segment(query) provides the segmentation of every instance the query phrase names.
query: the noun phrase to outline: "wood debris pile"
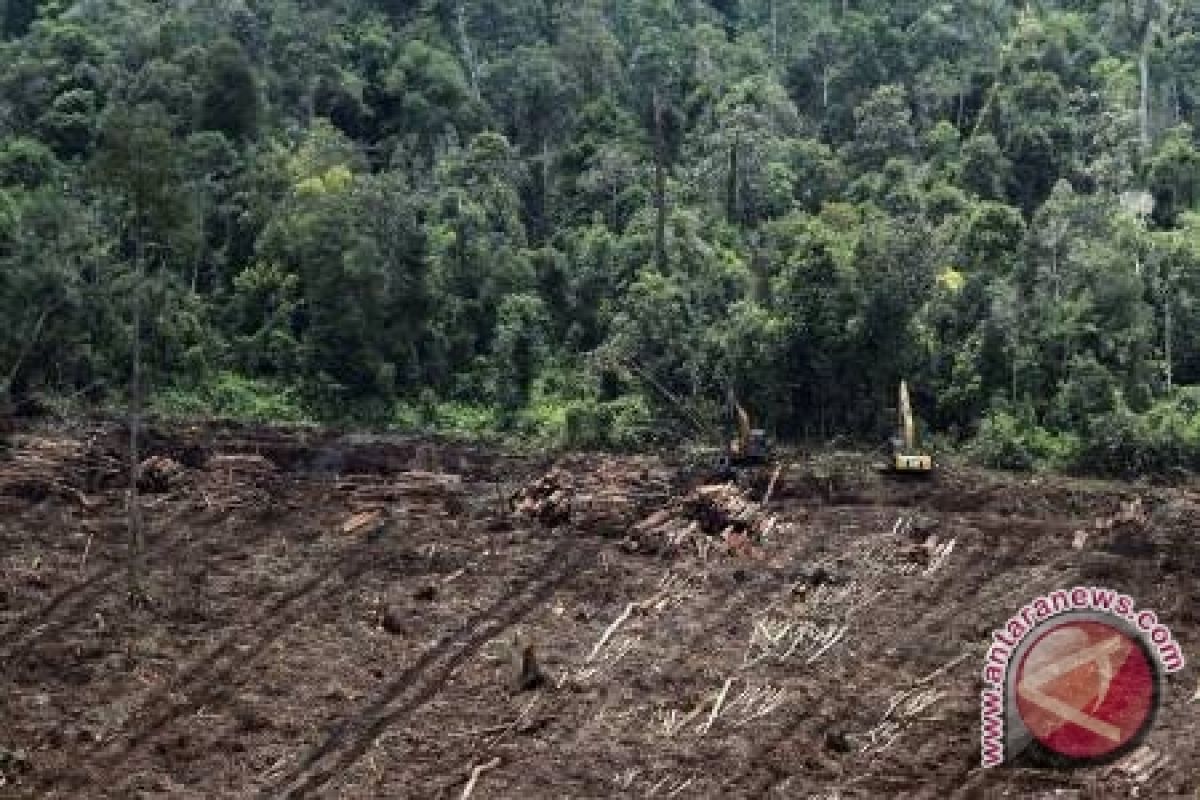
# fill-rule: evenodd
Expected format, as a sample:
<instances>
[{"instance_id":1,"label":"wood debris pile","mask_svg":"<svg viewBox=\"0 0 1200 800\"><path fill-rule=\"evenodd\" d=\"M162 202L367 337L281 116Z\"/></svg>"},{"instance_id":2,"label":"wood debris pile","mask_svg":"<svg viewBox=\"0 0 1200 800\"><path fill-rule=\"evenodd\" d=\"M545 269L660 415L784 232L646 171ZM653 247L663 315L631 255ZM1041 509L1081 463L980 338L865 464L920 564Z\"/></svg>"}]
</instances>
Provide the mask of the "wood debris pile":
<instances>
[{"instance_id":1,"label":"wood debris pile","mask_svg":"<svg viewBox=\"0 0 1200 800\"><path fill-rule=\"evenodd\" d=\"M125 489L128 485L128 462L126 454L102 444L98 437L91 437L77 454L72 466L79 482L79 488L87 492L92 492L115 488Z\"/></svg>"},{"instance_id":2,"label":"wood debris pile","mask_svg":"<svg viewBox=\"0 0 1200 800\"><path fill-rule=\"evenodd\" d=\"M348 505L360 514L386 510L392 512L440 516L454 515L463 506L465 490L461 475L421 471L406 471L382 480L377 476L351 476L338 482L337 491L347 498Z\"/></svg>"},{"instance_id":3,"label":"wood debris pile","mask_svg":"<svg viewBox=\"0 0 1200 800\"><path fill-rule=\"evenodd\" d=\"M895 554L905 561L923 568L936 568L954 546L954 541L944 542L936 531L939 524L937 519L920 515L901 515L895 522L892 529L892 535L900 538L901 542L895 550Z\"/></svg>"},{"instance_id":4,"label":"wood debris pile","mask_svg":"<svg viewBox=\"0 0 1200 800\"><path fill-rule=\"evenodd\" d=\"M124 484L128 473L117 456L104 449L76 439L38 436L23 436L15 438L11 454L0 458L0 496L38 502L50 496L56 496L84 500L83 492Z\"/></svg>"},{"instance_id":5,"label":"wood debris pile","mask_svg":"<svg viewBox=\"0 0 1200 800\"><path fill-rule=\"evenodd\" d=\"M255 454L220 454L212 457L207 464L207 468L210 472L221 474L231 479L258 481L264 481L269 480L277 474L278 470L275 464L263 456Z\"/></svg>"},{"instance_id":6,"label":"wood debris pile","mask_svg":"<svg viewBox=\"0 0 1200 800\"><path fill-rule=\"evenodd\" d=\"M283 480L275 463L259 454L237 453L220 453L208 458L203 471L194 474L206 507L226 510L243 509L264 512L274 508L275 501L282 491Z\"/></svg>"},{"instance_id":7,"label":"wood debris pile","mask_svg":"<svg viewBox=\"0 0 1200 800\"><path fill-rule=\"evenodd\" d=\"M779 518L731 484L712 484L698 487L686 496L635 524L630 531L629 543L634 549L658 553L677 551L692 542L703 555L714 541L722 543L728 551L738 555L756 557L761 555L759 548L781 525Z\"/></svg>"},{"instance_id":8,"label":"wood debris pile","mask_svg":"<svg viewBox=\"0 0 1200 800\"><path fill-rule=\"evenodd\" d=\"M776 517L764 510L761 505L749 499L733 484L715 484L699 487L683 500L683 508L688 517L698 522L702 531L709 535L725 535L735 532L745 533L758 542L765 540L777 523Z\"/></svg>"},{"instance_id":9,"label":"wood debris pile","mask_svg":"<svg viewBox=\"0 0 1200 800\"><path fill-rule=\"evenodd\" d=\"M570 524L583 532L624 538L626 548L642 553L672 553L695 544L703 555L713 543L722 543L728 550L745 555L759 556L759 547L780 524L776 517L734 485L722 483L701 486L681 497L674 493L678 477L656 461L593 460L577 464L565 462L522 487L510 498L514 512L550 527Z\"/></svg>"},{"instance_id":10,"label":"wood debris pile","mask_svg":"<svg viewBox=\"0 0 1200 800\"><path fill-rule=\"evenodd\" d=\"M573 500L575 494L574 477L563 469L554 469L519 489L511 498L510 505L516 513L535 520L548 527L556 527L567 523L571 519Z\"/></svg>"},{"instance_id":11,"label":"wood debris pile","mask_svg":"<svg viewBox=\"0 0 1200 800\"><path fill-rule=\"evenodd\" d=\"M169 457L160 455L155 455L146 459L139 464L137 483L139 490L152 494L163 494L179 487L183 482L186 476L186 470L180 463Z\"/></svg>"},{"instance_id":12,"label":"wood debris pile","mask_svg":"<svg viewBox=\"0 0 1200 800\"><path fill-rule=\"evenodd\" d=\"M567 461L521 488L511 497L510 504L514 512L552 528L570 523L588 532L614 536L623 535L630 526L647 513L668 501L672 492L673 474L652 460L630 460L601 459L575 462Z\"/></svg>"}]
</instances>

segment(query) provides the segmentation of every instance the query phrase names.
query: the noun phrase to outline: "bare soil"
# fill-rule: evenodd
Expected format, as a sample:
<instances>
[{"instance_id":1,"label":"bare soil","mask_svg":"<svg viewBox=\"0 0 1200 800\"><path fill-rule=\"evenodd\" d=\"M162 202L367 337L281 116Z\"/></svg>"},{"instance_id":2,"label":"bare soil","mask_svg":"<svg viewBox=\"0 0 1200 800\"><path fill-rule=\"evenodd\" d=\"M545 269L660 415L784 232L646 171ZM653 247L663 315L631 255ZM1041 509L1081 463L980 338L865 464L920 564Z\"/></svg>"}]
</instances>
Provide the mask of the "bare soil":
<instances>
[{"instance_id":1,"label":"bare soil","mask_svg":"<svg viewBox=\"0 0 1200 800\"><path fill-rule=\"evenodd\" d=\"M705 531L657 548L592 514L545 520L514 510L513 493L548 472L550 462L441 442L214 425L152 431L148 450L180 467L148 477L142 503L146 543L139 588L130 599L122 431L110 427L18 432L0 446L0 798L459 798L473 776L473 798L1197 797L1200 787L1197 670L1191 665L1169 678L1158 723L1145 742L1153 769L1127 761L1089 769L979 768L979 677L990 632L1037 594L1082 583L1125 590L1170 625L1185 654L1200 661L1200 494L1190 489L1000 475L950 467L929 483L874 476L860 456L797 458L784 474L768 507L778 523L753 547ZM601 494L630 495L621 512L634 522L673 506L696 483L693 472L662 460L579 454L558 460L558 468ZM1095 525L1139 497L1147 518L1129 549ZM1080 529L1094 531L1080 548L1073 546Z\"/></svg>"}]
</instances>

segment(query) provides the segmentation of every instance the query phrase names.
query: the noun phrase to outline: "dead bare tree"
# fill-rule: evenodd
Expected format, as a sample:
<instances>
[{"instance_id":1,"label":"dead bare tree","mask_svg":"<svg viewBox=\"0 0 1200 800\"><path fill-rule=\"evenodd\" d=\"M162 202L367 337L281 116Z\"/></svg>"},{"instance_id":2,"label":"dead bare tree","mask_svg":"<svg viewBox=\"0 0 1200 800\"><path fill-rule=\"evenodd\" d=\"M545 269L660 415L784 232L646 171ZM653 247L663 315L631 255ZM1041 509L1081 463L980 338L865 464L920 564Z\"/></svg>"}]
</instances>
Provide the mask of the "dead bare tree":
<instances>
[{"instance_id":1,"label":"dead bare tree","mask_svg":"<svg viewBox=\"0 0 1200 800\"><path fill-rule=\"evenodd\" d=\"M128 541L128 594L131 603L140 604L146 597L143 582L144 531L139 492L140 448L140 432L142 412L142 341L142 298L144 278L144 246L140 239L136 246L135 265L135 280L132 292L133 299L131 372L128 405L129 442L129 487L127 515Z\"/></svg>"}]
</instances>

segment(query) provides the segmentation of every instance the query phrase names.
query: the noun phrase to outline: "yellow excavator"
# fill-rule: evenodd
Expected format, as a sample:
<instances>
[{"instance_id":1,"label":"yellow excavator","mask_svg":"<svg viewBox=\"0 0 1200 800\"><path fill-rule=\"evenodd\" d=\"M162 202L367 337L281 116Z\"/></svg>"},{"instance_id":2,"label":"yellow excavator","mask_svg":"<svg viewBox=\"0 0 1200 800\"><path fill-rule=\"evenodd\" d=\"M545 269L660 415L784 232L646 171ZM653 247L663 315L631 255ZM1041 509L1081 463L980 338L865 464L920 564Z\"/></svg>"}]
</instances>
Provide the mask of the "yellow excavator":
<instances>
[{"instance_id":1,"label":"yellow excavator","mask_svg":"<svg viewBox=\"0 0 1200 800\"><path fill-rule=\"evenodd\" d=\"M753 428L749 415L730 388L727 397L728 416L734 429L726 440L717 464L717 478L722 479L731 479L740 482L754 482L750 474L769 463L773 456L771 443L763 429Z\"/></svg>"},{"instance_id":2,"label":"yellow excavator","mask_svg":"<svg viewBox=\"0 0 1200 800\"><path fill-rule=\"evenodd\" d=\"M771 445L763 429L752 428L749 415L730 390L729 401L737 430L736 436L728 440L725 453L732 466L758 466L767 462L771 456Z\"/></svg>"},{"instance_id":3,"label":"yellow excavator","mask_svg":"<svg viewBox=\"0 0 1200 800\"><path fill-rule=\"evenodd\" d=\"M723 440L714 462L709 459L706 474L716 480L731 480L741 484L758 482L762 472L759 468L770 464L774 457L773 446L764 430L752 427L749 414L737 399L732 387L727 388L726 411L727 428L724 435L693 412L674 394L632 358L606 354L597 358L597 366L636 376L654 389L673 405L683 418L704 438L721 436ZM711 448L706 448L706 455L711 454Z\"/></svg>"},{"instance_id":4,"label":"yellow excavator","mask_svg":"<svg viewBox=\"0 0 1200 800\"><path fill-rule=\"evenodd\" d=\"M915 425L907 383L902 379L899 389L899 429L891 441L891 461L887 471L895 474L928 475L933 472L933 460L931 455L921 450L917 445Z\"/></svg>"}]
</instances>

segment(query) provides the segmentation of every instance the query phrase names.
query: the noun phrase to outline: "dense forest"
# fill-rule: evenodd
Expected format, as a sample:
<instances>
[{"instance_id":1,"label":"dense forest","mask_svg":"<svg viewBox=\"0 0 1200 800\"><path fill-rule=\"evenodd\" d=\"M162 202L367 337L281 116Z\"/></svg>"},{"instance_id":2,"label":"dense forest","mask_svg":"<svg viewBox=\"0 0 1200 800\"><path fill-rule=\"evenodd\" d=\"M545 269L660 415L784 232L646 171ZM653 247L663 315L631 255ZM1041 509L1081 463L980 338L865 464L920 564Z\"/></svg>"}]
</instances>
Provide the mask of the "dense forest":
<instances>
[{"instance_id":1,"label":"dense forest","mask_svg":"<svg viewBox=\"0 0 1200 800\"><path fill-rule=\"evenodd\" d=\"M577 445L635 446L693 432L691 420L717 421L729 386L781 438L877 437L890 425L896 382L908 378L924 426L1004 467L1046 463L1120 473L1200 464L1200 6L1195 0L1066 0L1015 4L998 0L226 0L162 3L139 0L0 0L0 393L11 407L31 397L66 408L119 407L141 385L151 407L167 413L212 413L522 435ZM135 353L144 379L130 384Z\"/></svg>"}]
</instances>

